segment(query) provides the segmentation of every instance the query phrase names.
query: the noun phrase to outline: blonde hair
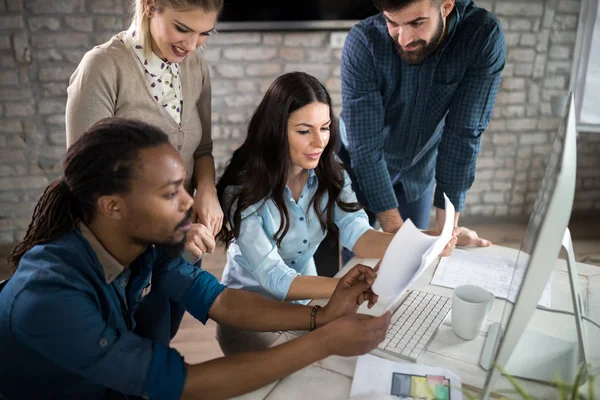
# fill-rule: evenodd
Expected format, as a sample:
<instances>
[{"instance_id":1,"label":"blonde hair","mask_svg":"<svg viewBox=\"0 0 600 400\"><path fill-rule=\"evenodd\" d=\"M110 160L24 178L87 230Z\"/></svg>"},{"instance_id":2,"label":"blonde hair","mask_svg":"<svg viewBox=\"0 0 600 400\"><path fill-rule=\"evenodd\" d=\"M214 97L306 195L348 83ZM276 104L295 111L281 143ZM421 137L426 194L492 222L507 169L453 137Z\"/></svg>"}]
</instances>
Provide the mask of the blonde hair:
<instances>
[{"instance_id":1,"label":"blonde hair","mask_svg":"<svg viewBox=\"0 0 600 400\"><path fill-rule=\"evenodd\" d=\"M223 0L134 0L133 4L134 6L133 16L129 30L131 32L135 31L141 46L142 46L146 57L151 53L152 38L149 25L149 18L146 12L147 5L154 3L153 8L160 11L165 8L171 8L179 10L195 7L199 7L206 12L220 12L223 5Z\"/></svg>"}]
</instances>

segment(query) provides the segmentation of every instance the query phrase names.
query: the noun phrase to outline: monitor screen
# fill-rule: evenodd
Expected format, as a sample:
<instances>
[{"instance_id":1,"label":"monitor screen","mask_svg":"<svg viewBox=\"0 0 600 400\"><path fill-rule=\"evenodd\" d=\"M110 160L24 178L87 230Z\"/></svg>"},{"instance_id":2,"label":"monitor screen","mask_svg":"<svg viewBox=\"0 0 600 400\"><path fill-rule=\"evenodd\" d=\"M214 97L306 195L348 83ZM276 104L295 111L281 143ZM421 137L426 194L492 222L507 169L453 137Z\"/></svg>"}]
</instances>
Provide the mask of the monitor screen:
<instances>
[{"instance_id":1,"label":"monitor screen","mask_svg":"<svg viewBox=\"0 0 600 400\"><path fill-rule=\"evenodd\" d=\"M269 30L349 28L361 20L378 13L378 11L371 0L310 0L299 2L286 2L271 0L250 1L234 0L225 0L217 27L219 31L236 30Z\"/></svg>"}]
</instances>

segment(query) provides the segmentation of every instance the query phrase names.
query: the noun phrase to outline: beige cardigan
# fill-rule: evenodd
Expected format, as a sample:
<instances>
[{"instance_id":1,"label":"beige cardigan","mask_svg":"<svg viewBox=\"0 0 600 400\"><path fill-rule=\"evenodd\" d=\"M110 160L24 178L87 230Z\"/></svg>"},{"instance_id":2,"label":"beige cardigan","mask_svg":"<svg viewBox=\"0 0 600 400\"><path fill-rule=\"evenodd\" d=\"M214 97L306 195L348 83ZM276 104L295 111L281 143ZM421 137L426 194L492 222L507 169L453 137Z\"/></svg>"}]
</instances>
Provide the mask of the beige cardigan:
<instances>
[{"instance_id":1,"label":"beige cardigan","mask_svg":"<svg viewBox=\"0 0 600 400\"><path fill-rule=\"evenodd\" d=\"M125 32L121 32L102 45L96 46L85 54L70 80L66 110L66 124L67 146L69 146L94 123L103 118L114 116L140 120L158 127L168 135L171 143L180 153L188 174L184 187L190 189L195 160L204 155L210 155L212 151L211 124L211 86L207 63L196 53L190 53L180 65L183 105L180 124L177 124L164 108L154 100L145 78L143 69L132 49L123 40Z\"/></svg>"}]
</instances>

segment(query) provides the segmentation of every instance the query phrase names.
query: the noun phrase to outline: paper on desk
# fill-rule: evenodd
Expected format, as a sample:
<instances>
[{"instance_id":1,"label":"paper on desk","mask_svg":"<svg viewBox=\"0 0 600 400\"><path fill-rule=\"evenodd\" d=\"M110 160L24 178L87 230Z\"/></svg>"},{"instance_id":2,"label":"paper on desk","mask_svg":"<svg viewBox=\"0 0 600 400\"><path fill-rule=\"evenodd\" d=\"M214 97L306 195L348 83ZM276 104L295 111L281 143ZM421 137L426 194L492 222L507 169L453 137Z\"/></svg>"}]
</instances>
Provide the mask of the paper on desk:
<instances>
[{"instance_id":1,"label":"paper on desk","mask_svg":"<svg viewBox=\"0 0 600 400\"><path fill-rule=\"evenodd\" d=\"M394 236L381 261L377 277L372 287L373 291L380 297L380 301L386 302L387 306L384 313L394 307L410 287L434 261L439 255L452 237L455 209L448 198L444 193L446 215L441 234L437 237L428 235L418 230L410 220L406 220Z\"/></svg>"},{"instance_id":2,"label":"paper on desk","mask_svg":"<svg viewBox=\"0 0 600 400\"><path fill-rule=\"evenodd\" d=\"M391 361L368 354L358 357L351 389L350 396L364 396L373 393L383 393L402 398L425 399L443 399L462 400L462 395L460 379L450 371L444 368L401 362Z\"/></svg>"},{"instance_id":3,"label":"paper on desk","mask_svg":"<svg viewBox=\"0 0 600 400\"><path fill-rule=\"evenodd\" d=\"M514 303L523 279L528 259L526 253L520 253L518 261L487 252L471 251L460 249L455 249L450 257L445 257L440 261L430 284L452 288L466 284L478 285L493 293L496 297L507 299ZM550 307L551 301L551 276L538 302L539 306Z\"/></svg>"}]
</instances>

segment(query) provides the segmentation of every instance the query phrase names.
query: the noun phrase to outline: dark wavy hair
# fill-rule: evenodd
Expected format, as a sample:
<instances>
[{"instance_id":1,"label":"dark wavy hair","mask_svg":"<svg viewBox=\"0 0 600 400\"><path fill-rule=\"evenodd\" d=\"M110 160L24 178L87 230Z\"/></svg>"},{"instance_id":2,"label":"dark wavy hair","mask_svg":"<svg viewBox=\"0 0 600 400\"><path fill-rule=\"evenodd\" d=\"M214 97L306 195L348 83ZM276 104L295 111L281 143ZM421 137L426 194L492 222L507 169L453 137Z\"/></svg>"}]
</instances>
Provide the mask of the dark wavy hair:
<instances>
[{"instance_id":1,"label":"dark wavy hair","mask_svg":"<svg viewBox=\"0 0 600 400\"><path fill-rule=\"evenodd\" d=\"M36 245L50 241L65 233L72 232L80 221L86 224L90 223L96 211L96 201L101 196L128 192L139 162L138 155L141 150L169 143L167 135L157 128L142 122L117 118L107 118L95 123L69 148L63 163L63 175L55 180L45 189L34 210L31 222L24 238L12 251L8 257L8 264L15 270L24 254Z\"/></svg>"},{"instance_id":2,"label":"dark wavy hair","mask_svg":"<svg viewBox=\"0 0 600 400\"><path fill-rule=\"evenodd\" d=\"M287 174L291 164L287 131L287 125L290 114L306 105L316 102L327 104L330 109L330 139L322 154L315 172L318 179L318 189L308 205L313 207L323 230L333 235L339 231L333 220L333 211L336 204L347 213L357 211L363 207L358 203L346 203L339 198L344 184L343 165L334 158L339 139L338 124L334 115L330 95L322 83L312 76L302 72L291 72L278 77L271 85L250 120L246 140L234 153L217 185L217 193L224 212L224 225L218 237L226 245L239 236L242 211L262 200L272 199L281 215L281 223L274 237L278 247L289 229L289 216L284 200L284 192L287 182ZM320 208L321 201L327 193L328 199L325 208ZM225 190L229 187L235 188L234 193L225 195Z\"/></svg>"},{"instance_id":3,"label":"dark wavy hair","mask_svg":"<svg viewBox=\"0 0 600 400\"><path fill-rule=\"evenodd\" d=\"M395 12L405 8L421 0L373 0L373 3L378 10L381 11ZM431 6L437 7L440 6L443 0L430 0Z\"/></svg>"}]
</instances>

